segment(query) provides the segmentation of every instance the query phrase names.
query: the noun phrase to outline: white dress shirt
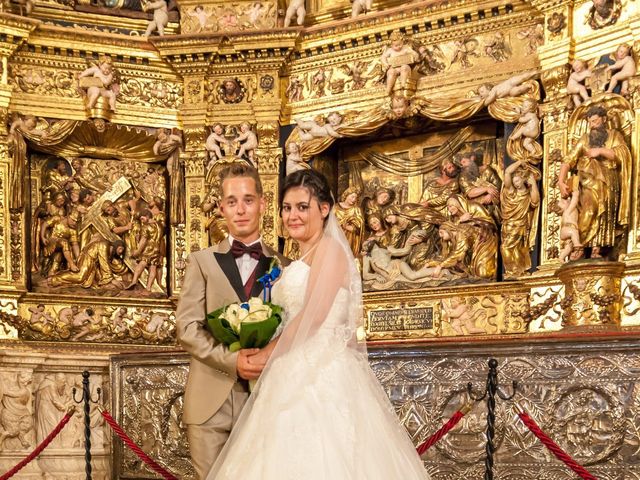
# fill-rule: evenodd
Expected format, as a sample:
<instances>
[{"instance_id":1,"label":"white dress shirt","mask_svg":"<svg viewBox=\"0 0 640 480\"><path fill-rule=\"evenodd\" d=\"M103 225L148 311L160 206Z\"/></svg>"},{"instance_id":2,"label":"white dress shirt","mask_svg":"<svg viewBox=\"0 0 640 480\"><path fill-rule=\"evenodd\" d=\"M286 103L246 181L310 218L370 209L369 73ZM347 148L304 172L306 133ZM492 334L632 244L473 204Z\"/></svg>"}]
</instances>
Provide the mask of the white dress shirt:
<instances>
[{"instance_id":1,"label":"white dress shirt","mask_svg":"<svg viewBox=\"0 0 640 480\"><path fill-rule=\"evenodd\" d=\"M235 260L242 280L243 285L245 284L257 266L258 260L252 258L249 254L245 253L241 257L237 257ZM229 234L228 237L230 246L235 240L233 236ZM246 246L250 246L261 242L261 236L257 240Z\"/></svg>"}]
</instances>

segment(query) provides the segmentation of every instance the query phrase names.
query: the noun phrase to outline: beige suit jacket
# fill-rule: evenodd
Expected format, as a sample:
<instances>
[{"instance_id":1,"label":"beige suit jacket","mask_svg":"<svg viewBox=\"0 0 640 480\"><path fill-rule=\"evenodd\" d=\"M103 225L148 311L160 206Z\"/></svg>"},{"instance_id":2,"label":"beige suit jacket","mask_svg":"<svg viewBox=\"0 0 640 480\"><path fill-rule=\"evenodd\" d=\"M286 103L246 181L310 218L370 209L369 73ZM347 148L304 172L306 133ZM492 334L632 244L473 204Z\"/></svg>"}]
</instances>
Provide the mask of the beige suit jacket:
<instances>
[{"instance_id":1,"label":"beige suit jacket","mask_svg":"<svg viewBox=\"0 0 640 480\"><path fill-rule=\"evenodd\" d=\"M215 246L189 254L185 276L176 314L177 339L192 357L185 391L183 421L187 424L202 424L214 415L226 400L237 378L236 366L238 352L230 353L227 347L217 341L206 328L206 314L225 305L240 301L244 295L238 270L230 251L230 242L226 239ZM287 261L263 243L263 254L269 257L277 256L282 262ZM262 257L257 268L266 271L271 260ZM252 296L260 295L261 289L258 283L252 292Z\"/></svg>"}]
</instances>

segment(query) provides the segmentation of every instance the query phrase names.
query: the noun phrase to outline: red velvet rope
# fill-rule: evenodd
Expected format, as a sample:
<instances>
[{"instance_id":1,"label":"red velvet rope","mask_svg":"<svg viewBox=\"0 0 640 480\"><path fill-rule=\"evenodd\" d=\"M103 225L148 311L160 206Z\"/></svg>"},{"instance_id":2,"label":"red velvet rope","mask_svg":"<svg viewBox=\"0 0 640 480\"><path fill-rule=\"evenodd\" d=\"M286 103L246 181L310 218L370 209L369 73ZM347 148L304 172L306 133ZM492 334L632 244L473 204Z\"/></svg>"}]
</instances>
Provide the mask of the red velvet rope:
<instances>
[{"instance_id":1,"label":"red velvet rope","mask_svg":"<svg viewBox=\"0 0 640 480\"><path fill-rule=\"evenodd\" d=\"M102 410L101 413L104 418L114 431L129 448L145 463L155 472L166 480L179 480L174 475L165 469L143 452L141 448L131 440L131 439L107 411Z\"/></svg>"},{"instance_id":2,"label":"red velvet rope","mask_svg":"<svg viewBox=\"0 0 640 480\"><path fill-rule=\"evenodd\" d=\"M33 452L10 470L1 476L0 480L6 480L14 476L19 471L39 455L61 431L67 424L71 418L75 410L73 409L67 412L50 434L35 448Z\"/></svg>"},{"instance_id":3,"label":"red velvet rope","mask_svg":"<svg viewBox=\"0 0 640 480\"><path fill-rule=\"evenodd\" d=\"M436 443L453 428L457 425L457 424L464 416L468 411L467 409L463 409L456 411L452 417L435 433L428 439L420 445L417 449L418 454L421 455L425 453L430 447Z\"/></svg>"},{"instance_id":4,"label":"red velvet rope","mask_svg":"<svg viewBox=\"0 0 640 480\"><path fill-rule=\"evenodd\" d=\"M597 480L596 478L574 460L555 443L551 438L547 436L530 416L522 409L518 414L519 417L532 433L561 461L571 469L584 480Z\"/></svg>"}]
</instances>

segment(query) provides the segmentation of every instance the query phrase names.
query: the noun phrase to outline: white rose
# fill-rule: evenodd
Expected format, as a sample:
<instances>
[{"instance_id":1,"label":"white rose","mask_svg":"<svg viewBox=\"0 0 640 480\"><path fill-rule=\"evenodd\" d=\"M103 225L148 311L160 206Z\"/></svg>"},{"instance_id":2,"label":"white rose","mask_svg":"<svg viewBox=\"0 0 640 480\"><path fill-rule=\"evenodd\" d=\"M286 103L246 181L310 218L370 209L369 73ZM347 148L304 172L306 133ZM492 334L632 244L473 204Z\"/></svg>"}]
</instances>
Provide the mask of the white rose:
<instances>
[{"instance_id":1,"label":"white rose","mask_svg":"<svg viewBox=\"0 0 640 480\"><path fill-rule=\"evenodd\" d=\"M229 305L221 316L223 318L227 320L231 326L232 329L237 333L239 333L240 326L241 320L239 316L240 311L245 311L236 304Z\"/></svg>"},{"instance_id":2,"label":"white rose","mask_svg":"<svg viewBox=\"0 0 640 480\"><path fill-rule=\"evenodd\" d=\"M249 308L249 312L252 313L256 311L259 311L265 306L263 302L260 298L252 297L254 298L252 298L248 300Z\"/></svg>"},{"instance_id":3,"label":"white rose","mask_svg":"<svg viewBox=\"0 0 640 480\"><path fill-rule=\"evenodd\" d=\"M250 314L244 321L248 323L259 322L266 320L272 316L272 309L267 305L263 304L259 309L250 313Z\"/></svg>"}]
</instances>

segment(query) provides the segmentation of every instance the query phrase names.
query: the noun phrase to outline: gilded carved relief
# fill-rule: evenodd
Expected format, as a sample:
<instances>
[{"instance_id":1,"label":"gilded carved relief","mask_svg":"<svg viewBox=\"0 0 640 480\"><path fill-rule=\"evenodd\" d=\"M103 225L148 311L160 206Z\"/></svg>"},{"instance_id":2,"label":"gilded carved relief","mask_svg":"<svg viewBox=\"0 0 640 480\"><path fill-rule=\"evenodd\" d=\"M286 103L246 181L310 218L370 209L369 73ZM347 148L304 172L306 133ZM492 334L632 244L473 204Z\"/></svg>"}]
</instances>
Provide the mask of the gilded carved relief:
<instances>
[{"instance_id":1,"label":"gilded carved relief","mask_svg":"<svg viewBox=\"0 0 640 480\"><path fill-rule=\"evenodd\" d=\"M496 279L497 241L501 217L499 193L503 183L495 139L467 141L471 135L482 136L481 132L466 128L461 131L418 137L410 143L392 141L346 150L348 169L341 174L345 181L337 209L338 215L356 256L362 255L362 270L366 289L377 290L421 287L481 280ZM404 144L411 145L409 150L402 150ZM381 168L387 173L380 175ZM394 154L381 153L386 150Z\"/></svg>"},{"instance_id":2,"label":"gilded carved relief","mask_svg":"<svg viewBox=\"0 0 640 480\"><path fill-rule=\"evenodd\" d=\"M276 27L277 5L272 1L241 1L222 4L206 5L197 4L181 7L181 23L182 33L188 34L193 33L238 31L270 29Z\"/></svg>"},{"instance_id":3,"label":"gilded carved relief","mask_svg":"<svg viewBox=\"0 0 640 480\"><path fill-rule=\"evenodd\" d=\"M33 211L34 222L31 231L33 284L38 290L48 292L57 291L78 292L87 289L118 295L127 288L134 295L166 292L166 261L165 228L167 221L165 167L149 164L79 158L73 160L71 164L61 158L33 156L31 171L32 182L39 187L33 194L38 201Z\"/></svg>"},{"instance_id":4,"label":"gilded carved relief","mask_svg":"<svg viewBox=\"0 0 640 480\"><path fill-rule=\"evenodd\" d=\"M329 65L314 69L292 70L286 93L288 100L292 103L364 89L384 87L390 94L396 83L396 78L401 77L397 88L412 88L415 92L416 84L420 85L421 79L436 76L459 74L471 68L480 67L488 67L508 61L515 55L532 55L543 42L542 25L534 25L523 29L484 33L477 36L470 36L460 39L436 43L420 36L411 36L396 32L390 36L386 46L382 50L377 58L358 58L351 62ZM404 85L408 79L411 85Z\"/></svg>"},{"instance_id":5,"label":"gilded carved relief","mask_svg":"<svg viewBox=\"0 0 640 480\"><path fill-rule=\"evenodd\" d=\"M637 394L633 379L638 362L637 352L631 343L617 347L610 342L587 347L567 344L549 346L531 345L534 353L523 355L508 347L492 351L499 361L501 384L517 378L520 385L516 399L560 446L598 478L613 479L620 475L637 474L632 459L638 446L638 431L624 427L636 419ZM479 347L465 353L449 349L427 353L423 350L398 351L393 354L383 350L375 350L369 354L372 366L417 445L427 438L456 411L469 402L465 387L471 381L476 387L486 382L486 355ZM520 479L528 478L570 479L572 472L550 460L550 454L515 416L516 404L498 401L497 406L494 473L497 477ZM423 457L433 479L482 477L485 441L486 413L484 402L475 404L461 422Z\"/></svg>"},{"instance_id":6,"label":"gilded carved relief","mask_svg":"<svg viewBox=\"0 0 640 480\"><path fill-rule=\"evenodd\" d=\"M175 316L170 307L149 308L122 304L118 306L107 305L59 304L54 307L41 303L20 305L17 315L0 312L1 319L9 326L16 329L20 337L29 340L52 340L91 343L122 343L170 345L174 343L175 331Z\"/></svg>"}]
</instances>

